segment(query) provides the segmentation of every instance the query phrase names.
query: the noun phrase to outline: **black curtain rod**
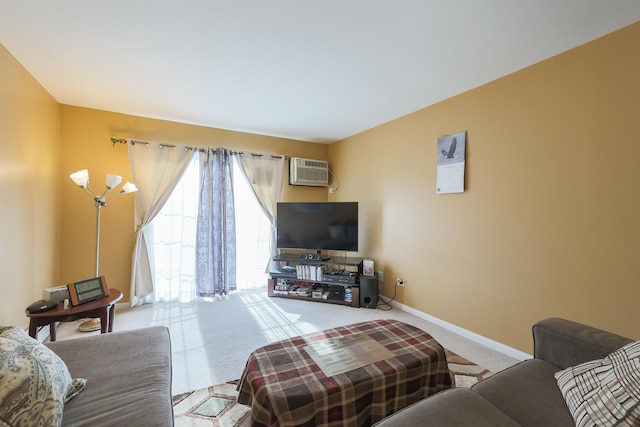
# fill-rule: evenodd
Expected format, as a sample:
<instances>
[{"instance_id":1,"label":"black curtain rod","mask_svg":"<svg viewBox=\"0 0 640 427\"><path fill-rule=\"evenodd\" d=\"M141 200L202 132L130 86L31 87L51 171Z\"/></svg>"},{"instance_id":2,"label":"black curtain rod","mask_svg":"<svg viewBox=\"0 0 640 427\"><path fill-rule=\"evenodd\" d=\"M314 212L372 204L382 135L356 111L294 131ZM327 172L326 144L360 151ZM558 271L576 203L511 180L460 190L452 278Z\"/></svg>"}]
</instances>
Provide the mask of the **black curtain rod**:
<instances>
[{"instance_id":1,"label":"black curtain rod","mask_svg":"<svg viewBox=\"0 0 640 427\"><path fill-rule=\"evenodd\" d=\"M126 144L130 142L133 144L143 144L147 146L151 145L146 141L134 140L133 139L129 140L121 138L110 137L110 140L113 146L118 143L121 144ZM240 151L230 151L234 155L238 155L242 156L249 153L253 157L263 157L266 155L261 153L252 153L254 152L247 153ZM205 152L205 148L199 147L192 147L188 146L184 148L187 150L197 150L201 152ZM159 144L160 148L171 148L175 149L177 146L170 144L163 144ZM282 156L270 154L265 154L268 156L275 159L284 157L284 159L288 159L288 156Z\"/></svg>"}]
</instances>

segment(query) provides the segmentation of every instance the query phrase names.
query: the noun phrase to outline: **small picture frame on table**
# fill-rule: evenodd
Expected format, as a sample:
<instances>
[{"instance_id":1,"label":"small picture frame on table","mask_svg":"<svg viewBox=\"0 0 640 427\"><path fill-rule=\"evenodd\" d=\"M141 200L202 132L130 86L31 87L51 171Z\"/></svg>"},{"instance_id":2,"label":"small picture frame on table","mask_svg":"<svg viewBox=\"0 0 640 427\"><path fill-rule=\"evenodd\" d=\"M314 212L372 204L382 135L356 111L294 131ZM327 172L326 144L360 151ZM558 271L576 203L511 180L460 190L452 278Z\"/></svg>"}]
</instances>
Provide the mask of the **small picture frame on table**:
<instances>
[{"instance_id":1,"label":"small picture frame on table","mask_svg":"<svg viewBox=\"0 0 640 427\"><path fill-rule=\"evenodd\" d=\"M93 278L73 283L67 285L72 307L76 306L105 297L109 295L109 289L107 285L106 278L103 276Z\"/></svg>"}]
</instances>

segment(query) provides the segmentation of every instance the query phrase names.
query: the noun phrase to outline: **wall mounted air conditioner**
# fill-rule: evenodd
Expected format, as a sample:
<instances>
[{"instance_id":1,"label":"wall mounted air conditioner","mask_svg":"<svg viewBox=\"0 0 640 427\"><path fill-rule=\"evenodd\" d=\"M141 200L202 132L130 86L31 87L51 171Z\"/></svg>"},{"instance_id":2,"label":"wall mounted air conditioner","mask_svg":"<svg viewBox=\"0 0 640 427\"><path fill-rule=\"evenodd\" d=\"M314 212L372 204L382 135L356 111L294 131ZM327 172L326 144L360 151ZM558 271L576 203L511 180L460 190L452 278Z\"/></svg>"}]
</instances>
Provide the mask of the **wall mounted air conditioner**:
<instances>
[{"instance_id":1,"label":"wall mounted air conditioner","mask_svg":"<svg viewBox=\"0 0 640 427\"><path fill-rule=\"evenodd\" d=\"M307 159L294 157L290 159L289 182L292 185L309 186L328 187L329 175L328 162L320 160Z\"/></svg>"}]
</instances>

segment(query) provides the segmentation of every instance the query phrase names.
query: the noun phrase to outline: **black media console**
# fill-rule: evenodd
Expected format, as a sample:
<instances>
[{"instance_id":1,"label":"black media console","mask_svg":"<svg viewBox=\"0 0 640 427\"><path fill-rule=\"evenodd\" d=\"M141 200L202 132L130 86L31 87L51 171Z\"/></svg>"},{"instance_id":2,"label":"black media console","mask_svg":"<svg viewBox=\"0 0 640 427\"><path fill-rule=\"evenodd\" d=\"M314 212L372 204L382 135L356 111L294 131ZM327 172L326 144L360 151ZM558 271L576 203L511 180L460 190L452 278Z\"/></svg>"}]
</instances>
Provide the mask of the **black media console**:
<instances>
[{"instance_id":1,"label":"black media console","mask_svg":"<svg viewBox=\"0 0 640 427\"><path fill-rule=\"evenodd\" d=\"M314 254L284 253L272 258L278 266L275 270L270 272L270 277L268 281L268 296L273 297L279 297L301 299L312 301L345 305L355 307L360 307L360 290L359 285L362 272L362 258L333 255L328 259L318 259Z\"/></svg>"}]
</instances>

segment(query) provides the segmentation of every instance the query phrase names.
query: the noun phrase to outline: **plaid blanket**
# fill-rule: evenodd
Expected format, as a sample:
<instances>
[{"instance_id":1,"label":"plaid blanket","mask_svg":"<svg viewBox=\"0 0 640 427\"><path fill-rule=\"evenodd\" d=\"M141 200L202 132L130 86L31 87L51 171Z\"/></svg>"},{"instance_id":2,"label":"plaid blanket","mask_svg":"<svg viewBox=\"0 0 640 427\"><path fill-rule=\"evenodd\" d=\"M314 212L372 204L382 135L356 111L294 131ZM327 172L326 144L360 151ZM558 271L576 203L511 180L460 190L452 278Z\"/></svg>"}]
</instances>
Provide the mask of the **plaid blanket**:
<instances>
[{"instance_id":1,"label":"plaid blanket","mask_svg":"<svg viewBox=\"0 0 640 427\"><path fill-rule=\"evenodd\" d=\"M252 406L252 426L367 426L417 401L444 389L450 388L452 383L444 350L430 335L416 327L394 320L377 320L339 327L276 342L256 350L250 356L237 388L239 392L238 402ZM359 333L366 334L392 352L393 357L329 377L325 375L303 347L312 343Z\"/></svg>"}]
</instances>

